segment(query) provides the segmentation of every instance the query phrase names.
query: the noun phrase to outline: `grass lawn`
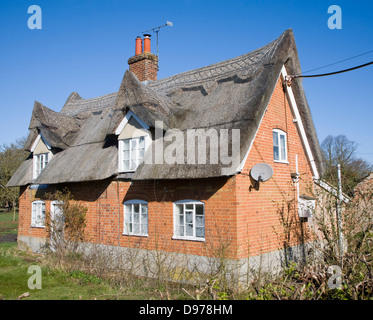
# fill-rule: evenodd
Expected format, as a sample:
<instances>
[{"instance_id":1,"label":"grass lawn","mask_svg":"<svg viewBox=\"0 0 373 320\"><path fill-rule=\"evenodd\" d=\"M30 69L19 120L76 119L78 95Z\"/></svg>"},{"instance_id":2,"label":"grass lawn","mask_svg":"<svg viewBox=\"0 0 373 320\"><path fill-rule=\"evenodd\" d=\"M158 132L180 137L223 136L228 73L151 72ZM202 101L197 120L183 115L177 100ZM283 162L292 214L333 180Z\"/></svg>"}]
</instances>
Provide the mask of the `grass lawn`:
<instances>
[{"instance_id":1,"label":"grass lawn","mask_svg":"<svg viewBox=\"0 0 373 320\"><path fill-rule=\"evenodd\" d=\"M78 270L73 270L67 271L52 267L46 263L45 256L18 250L16 242L0 242L0 300L15 300L24 293L30 293L28 297L22 299L27 300L102 300L106 299L135 300L157 300L167 298L163 287L150 279L133 279L130 285L128 282L127 285L115 283ZM18 211L16 211L15 221L13 221L13 211L7 212L0 208L0 239L7 234L16 234L18 226ZM29 267L35 265L40 266L42 275L42 289L30 289L28 286L28 280L34 273L28 273ZM183 299L187 298L183 292L180 292L180 288L170 289L171 299Z\"/></svg>"},{"instance_id":2,"label":"grass lawn","mask_svg":"<svg viewBox=\"0 0 373 320\"><path fill-rule=\"evenodd\" d=\"M4 209L0 209L0 238L5 235L11 233L17 233L18 223L18 210L16 210L15 221L13 221L14 215L13 210L7 213Z\"/></svg>"},{"instance_id":3,"label":"grass lawn","mask_svg":"<svg viewBox=\"0 0 373 320\"><path fill-rule=\"evenodd\" d=\"M44 256L18 250L16 243L4 242L0 244L0 300L15 300L21 295L27 292L31 295L22 300L129 300L157 300L167 298L165 294L161 295L162 288L148 279L140 279L126 286L115 284L91 274L86 273L79 270L66 271L56 268L51 268L46 264ZM28 279L35 273L28 273L28 268L34 265L40 266L42 275L42 289L30 289L28 286ZM171 298L176 300L188 298L179 290L171 290Z\"/></svg>"},{"instance_id":4,"label":"grass lawn","mask_svg":"<svg viewBox=\"0 0 373 320\"><path fill-rule=\"evenodd\" d=\"M29 292L30 296L23 299L26 300L53 300L106 299L115 299L119 292L102 280L92 275L89 275L77 270L76 271L68 272L43 266L43 256L22 252L18 250L15 243L9 243L5 242L0 244L0 299L10 300L14 300L24 293ZM41 267L42 273L42 289L28 289L28 280L33 273L28 274L28 268L33 265L37 265ZM119 297L125 299L130 297Z\"/></svg>"}]
</instances>

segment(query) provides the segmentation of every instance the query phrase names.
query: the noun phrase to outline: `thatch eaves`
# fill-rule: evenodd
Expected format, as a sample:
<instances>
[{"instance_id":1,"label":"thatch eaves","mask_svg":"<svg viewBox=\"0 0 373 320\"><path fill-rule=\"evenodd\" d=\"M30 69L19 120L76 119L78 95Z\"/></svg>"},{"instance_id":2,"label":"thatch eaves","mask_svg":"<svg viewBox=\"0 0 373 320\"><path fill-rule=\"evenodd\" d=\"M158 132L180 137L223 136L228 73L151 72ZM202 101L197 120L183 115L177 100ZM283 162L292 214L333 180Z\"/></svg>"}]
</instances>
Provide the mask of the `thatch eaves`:
<instances>
[{"instance_id":1,"label":"thatch eaves","mask_svg":"<svg viewBox=\"0 0 373 320\"><path fill-rule=\"evenodd\" d=\"M41 133L44 139L53 147L61 149L65 149L69 146L71 141L80 128L75 119L71 117L56 112L48 108L36 101L34 104L32 115L29 127L30 133L26 143L25 149L30 151L33 143L39 133Z\"/></svg>"}]
</instances>

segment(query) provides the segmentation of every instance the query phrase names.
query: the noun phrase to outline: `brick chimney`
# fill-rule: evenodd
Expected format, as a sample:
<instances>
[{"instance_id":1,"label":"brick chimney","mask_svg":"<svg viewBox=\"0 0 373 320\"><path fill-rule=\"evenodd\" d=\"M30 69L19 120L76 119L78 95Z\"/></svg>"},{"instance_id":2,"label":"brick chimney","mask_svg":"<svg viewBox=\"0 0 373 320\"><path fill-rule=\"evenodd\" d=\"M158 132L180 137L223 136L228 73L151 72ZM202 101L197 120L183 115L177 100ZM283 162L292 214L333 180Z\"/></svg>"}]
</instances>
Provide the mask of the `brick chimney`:
<instances>
[{"instance_id":1,"label":"brick chimney","mask_svg":"<svg viewBox=\"0 0 373 320\"><path fill-rule=\"evenodd\" d=\"M150 40L151 35L145 33L143 41L139 35L136 39L135 55L128 60L129 67L130 71L134 73L140 81L153 81L157 80L158 62L158 57L151 53L151 38ZM142 41L144 45L142 47Z\"/></svg>"}]
</instances>

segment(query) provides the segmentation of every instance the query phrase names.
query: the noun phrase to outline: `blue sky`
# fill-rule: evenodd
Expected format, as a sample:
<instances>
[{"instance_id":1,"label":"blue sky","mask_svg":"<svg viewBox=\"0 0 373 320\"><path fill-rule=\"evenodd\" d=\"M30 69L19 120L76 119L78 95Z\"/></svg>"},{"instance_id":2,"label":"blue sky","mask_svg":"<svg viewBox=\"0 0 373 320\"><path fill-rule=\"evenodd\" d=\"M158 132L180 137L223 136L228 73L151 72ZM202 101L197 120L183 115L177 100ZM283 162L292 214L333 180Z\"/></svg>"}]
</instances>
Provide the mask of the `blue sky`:
<instances>
[{"instance_id":1,"label":"blue sky","mask_svg":"<svg viewBox=\"0 0 373 320\"><path fill-rule=\"evenodd\" d=\"M272 41L288 28L293 29L303 72L373 50L373 2L363 1L240 1L180 0L166 1L88 0L82 1L74 0L1 0L0 5L0 37L1 41L0 58L0 144L8 144L27 134L33 106L35 100L59 112L71 91L76 91L84 98L90 98L117 91L127 66L127 59L134 55L135 38L145 30L165 24L168 19L175 25L161 29L159 36L159 79L181 72L201 67L249 52ZM303 83L320 143L328 135L344 134L359 145L358 156L373 163L373 120L372 85L373 65L343 74L328 77L304 79ZM373 61L373 52L357 58L307 74L331 72ZM42 10L42 30L30 30L26 24L30 16L27 12L29 5L39 5ZM342 10L342 29L329 29L327 23L330 16L327 11L330 5L339 5ZM152 51L156 50L153 40Z\"/></svg>"}]
</instances>

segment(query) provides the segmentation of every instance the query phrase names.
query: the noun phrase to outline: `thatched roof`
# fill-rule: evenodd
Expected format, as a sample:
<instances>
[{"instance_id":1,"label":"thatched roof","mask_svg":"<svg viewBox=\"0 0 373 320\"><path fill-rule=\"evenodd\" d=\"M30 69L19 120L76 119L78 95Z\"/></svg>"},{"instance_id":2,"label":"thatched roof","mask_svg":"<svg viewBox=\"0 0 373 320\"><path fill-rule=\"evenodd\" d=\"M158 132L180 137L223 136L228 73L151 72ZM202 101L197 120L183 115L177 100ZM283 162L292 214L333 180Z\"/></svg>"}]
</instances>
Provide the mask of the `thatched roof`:
<instances>
[{"instance_id":1,"label":"thatched roof","mask_svg":"<svg viewBox=\"0 0 373 320\"><path fill-rule=\"evenodd\" d=\"M83 99L75 91L70 95L60 113L55 112L36 102L30 125L30 134L27 145L29 149L39 132L50 145L58 151L34 183L47 184L100 180L118 175L118 160L117 138L113 133L129 109L150 127L154 128L156 121L163 121L164 130L175 128L179 130L196 129L240 129L240 150L239 161L243 160L251 143L277 82L283 65L285 64L289 74L300 74L301 70L292 30L287 30L279 38L265 46L247 54L202 68L186 72L153 82L141 83L130 71L126 71L118 92L92 99ZM133 175L125 175L135 180L160 179L191 179L233 175L237 173L237 167L227 168L220 164L195 165L189 164L147 164L143 161ZM300 79L294 79L292 87L316 164L320 174L322 169L320 148ZM23 185L33 181L25 181L23 165L12 178L8 185ZM145 154L145 160L151 156L150 150ZM187 143L183 147L187 154ZM229 140L229 150L233 146Z\"/></svg>"}]
</instances>

